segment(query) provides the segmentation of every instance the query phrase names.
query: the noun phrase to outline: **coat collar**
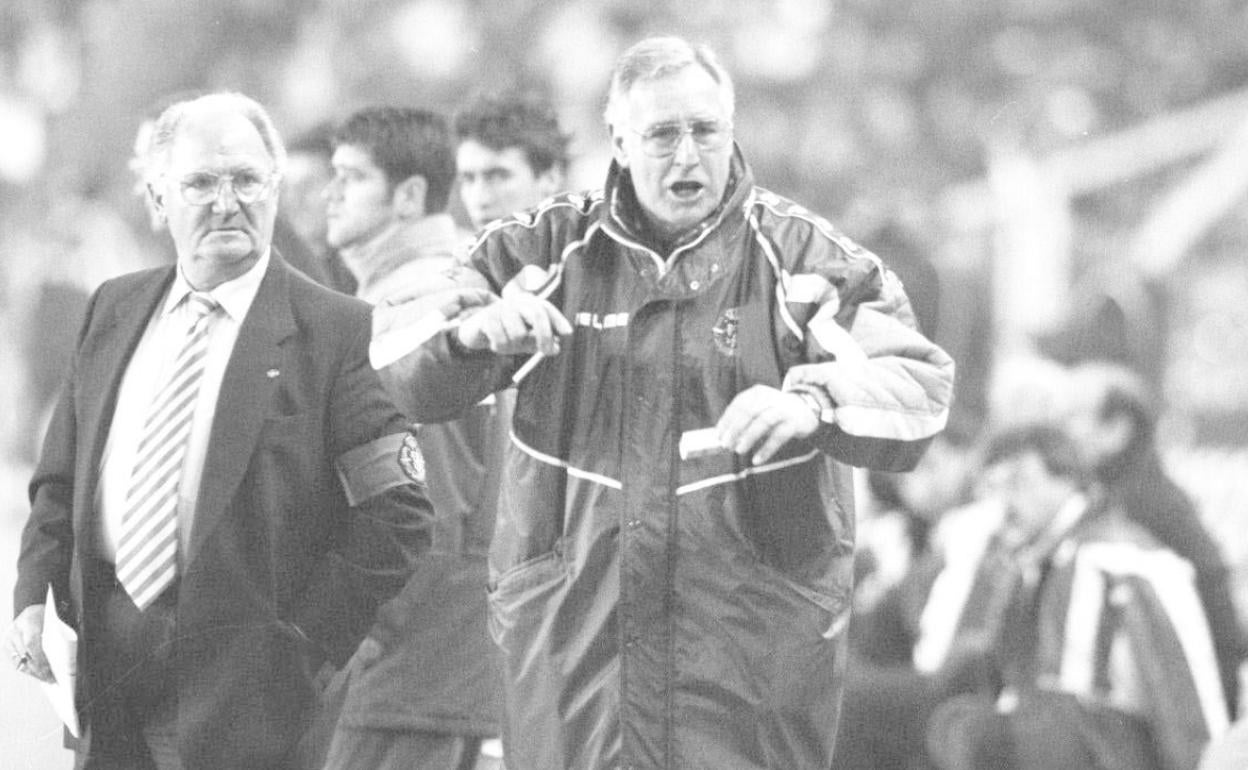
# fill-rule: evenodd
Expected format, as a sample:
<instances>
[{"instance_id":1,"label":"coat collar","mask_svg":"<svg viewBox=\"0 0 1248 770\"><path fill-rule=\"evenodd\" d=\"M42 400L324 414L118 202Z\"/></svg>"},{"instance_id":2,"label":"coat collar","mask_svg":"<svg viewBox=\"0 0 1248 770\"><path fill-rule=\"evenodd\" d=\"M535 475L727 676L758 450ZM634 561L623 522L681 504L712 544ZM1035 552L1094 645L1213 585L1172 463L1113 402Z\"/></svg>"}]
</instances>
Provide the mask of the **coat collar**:
<instances>
[{"instance_id":1,"label":"coat collar","mask_svg":"<svg viewBox=\"0 0 1248 770\"><path fill-rule=\"evenodd\" d=\"M714 235L733 235L737 229L746 226L744 216L738 216L748 205L754 185L753 174L738 145L734 144L728 183L721 204L705 219L670 245L664 255L663 247L650 236L638 203L629 171L613 160L609 168L604 190L606 205L602 209L602 226L607 233L618 241L647 250L667 266L671 265L679 255Z\"/></svg>"}]
</instances>

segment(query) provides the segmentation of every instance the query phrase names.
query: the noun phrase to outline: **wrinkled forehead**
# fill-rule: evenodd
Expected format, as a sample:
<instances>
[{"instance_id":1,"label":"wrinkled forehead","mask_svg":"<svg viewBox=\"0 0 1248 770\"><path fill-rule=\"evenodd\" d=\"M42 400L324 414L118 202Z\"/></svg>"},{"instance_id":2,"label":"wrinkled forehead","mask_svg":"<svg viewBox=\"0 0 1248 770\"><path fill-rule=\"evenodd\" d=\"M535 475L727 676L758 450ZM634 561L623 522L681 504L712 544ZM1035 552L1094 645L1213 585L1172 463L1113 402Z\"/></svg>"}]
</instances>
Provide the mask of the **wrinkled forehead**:
<instances>
[{"instance_id":1,"label":"wrinkled forehead","mask_svg":"<svg viewBox=\"0 0 1248 770\"><path fill-rule=\"evenodd\" d=\"M168 169L174 175L199 172L227 173L243 170L265 173L273 169L275 162L254 125L240 114L221 112L211 112L203 114L188 115L179 127L170 145Z\"/></svg>"}]
</instances>

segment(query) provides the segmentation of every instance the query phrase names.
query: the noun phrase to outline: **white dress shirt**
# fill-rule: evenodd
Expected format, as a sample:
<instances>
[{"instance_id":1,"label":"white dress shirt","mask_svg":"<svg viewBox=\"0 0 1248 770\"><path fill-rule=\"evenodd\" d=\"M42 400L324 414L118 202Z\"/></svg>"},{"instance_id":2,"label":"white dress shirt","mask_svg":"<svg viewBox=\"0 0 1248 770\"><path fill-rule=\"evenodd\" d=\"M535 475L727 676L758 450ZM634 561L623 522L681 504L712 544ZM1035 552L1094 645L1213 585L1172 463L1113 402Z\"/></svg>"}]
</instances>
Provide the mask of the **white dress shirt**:
<instances>
[{"instance_id":1,"label":"white dress shirt","mask_svg":"<svg viewBox=\"0 0 1248 770\"><path fill-rule=\"evenodd\" d=\"M102 459L96 498L99 526L98 557L114 562L136 453L148 411L184 343L191 320L189 308L181 301L193 290L179 267L168 293L151 318L123 376ZM193 523L203 468L223 377L242 322L250 308L269 263L269 251L245 274L221 284L207 293L221 306L211 326L209 343L178 493L178 559L183 564Z\"/></svg>"}]
</instances>

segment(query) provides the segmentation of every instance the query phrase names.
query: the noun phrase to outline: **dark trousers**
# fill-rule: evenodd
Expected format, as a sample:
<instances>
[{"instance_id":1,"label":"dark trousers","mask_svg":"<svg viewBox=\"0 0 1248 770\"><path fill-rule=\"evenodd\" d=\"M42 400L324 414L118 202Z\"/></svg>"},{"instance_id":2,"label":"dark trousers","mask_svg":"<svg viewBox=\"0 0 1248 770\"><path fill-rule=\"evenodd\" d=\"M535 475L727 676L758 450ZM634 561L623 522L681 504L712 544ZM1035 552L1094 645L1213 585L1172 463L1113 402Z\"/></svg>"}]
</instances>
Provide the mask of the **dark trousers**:
<instances>
[{"instance_id":1,"label":"dark trousers","mask_svg":"<svg viewBox=\"0 0 1248 770\"><path fill-rule=\"evenodd\" d=\"M178 770L182 767L176 748L177 697L174 663L176 640L176 584L145 609L140 611L117 580L111 563L95 562L98 584L107 587L97 604L83 609L92 615L90 626L98 631L88 642L91 671L86 672L92 698L87 706L87 755L79 751L75 767L86 769L137 768L160 770Z\"/></svg>"}]
</instances>

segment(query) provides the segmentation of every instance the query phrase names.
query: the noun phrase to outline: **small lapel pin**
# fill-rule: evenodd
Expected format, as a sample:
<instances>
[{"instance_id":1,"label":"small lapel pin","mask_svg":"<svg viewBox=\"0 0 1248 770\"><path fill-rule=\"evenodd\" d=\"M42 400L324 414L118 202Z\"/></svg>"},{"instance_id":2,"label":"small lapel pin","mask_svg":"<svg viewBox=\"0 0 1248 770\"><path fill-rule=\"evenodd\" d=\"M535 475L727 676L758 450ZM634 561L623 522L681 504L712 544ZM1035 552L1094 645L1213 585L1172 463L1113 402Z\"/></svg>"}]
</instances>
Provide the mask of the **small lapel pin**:
<instances>
[{"instance_id":1,"label":"small lapel pin","mask_svg":"<svg viewBox=\"0 0 1248 770\"><path fill-rule=\"evenodd\" d=\"M275 368L266 371L266 376L271 379L278 377L280 374L280 370Z\"/></svg>"}]
</instances>

